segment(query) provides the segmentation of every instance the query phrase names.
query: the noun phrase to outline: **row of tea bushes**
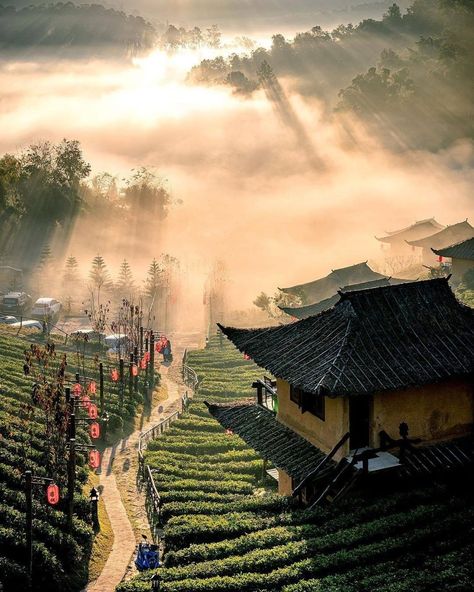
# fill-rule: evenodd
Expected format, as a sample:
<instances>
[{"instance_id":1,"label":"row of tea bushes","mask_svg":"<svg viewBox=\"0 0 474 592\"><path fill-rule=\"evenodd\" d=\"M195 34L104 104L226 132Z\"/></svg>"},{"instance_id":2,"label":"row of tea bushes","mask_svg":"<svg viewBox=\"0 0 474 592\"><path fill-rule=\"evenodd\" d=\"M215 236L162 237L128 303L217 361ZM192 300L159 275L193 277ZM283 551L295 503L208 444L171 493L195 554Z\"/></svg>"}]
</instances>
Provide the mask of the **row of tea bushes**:
<instances>
[{"instance_id":1,"label":"row of tea bushes","mask_svg":"<svg viewBox=\"0 0 474 592\"><path fill-rule=\"evenodd\" d=\"M410 486L404 490L354 495L335 506L319 507L312 511L292 507L292 501L267 492L259 495L259 459L234 436L223 436L201 401L230 400L250 395L250 384L258 374L255 367L227 344L221 349L218 337L214 338L207 349L191 353L188 360L203 381L200 391L186 416L173 424L173 431L153 443L147 455L147 461L157 470L156 481L163 497L166 551L163 568L159 568L162 592L365 592L372 590L387 592L455 591L466 592L474 588L474 576L468 560L472 553L472 537L474 529L473 493L462 483ZM150 589L149 572L119 586L119 592L133 592ZM222 450L228 437L228 451ZM254 483L248 479L249 475L256 477Z\"/></svg>"},{"instance_id":2,"label":"row of tea bushes","mask_svg":"<svg viewBox=\"0 0 474 592\"><path fill-rule=\"evenodd\" d=\"M2 332L0 336L0 582L5 590L26 590L26 558L25 523L26 501L22 476L25 470L31 470L36 476L47 477L45 466L46 445L45 441L44 414L37 408L31 420L25 406L32 405L31 397L32 379L23 374L23 351L30 346L26 341ZM65 513L47 505L43 488L39 486L33 487L33 531L34 589L55 591L80 589L80 565L86 563L92 539L92 531L88 521L89 501L81 496L82 483L87 479L87 467L79 465L76 504L77 515L74 519L72 533L67 533ZM78 436L84 435L84 430L78 429Z\"/></svg>"}]
</instances>

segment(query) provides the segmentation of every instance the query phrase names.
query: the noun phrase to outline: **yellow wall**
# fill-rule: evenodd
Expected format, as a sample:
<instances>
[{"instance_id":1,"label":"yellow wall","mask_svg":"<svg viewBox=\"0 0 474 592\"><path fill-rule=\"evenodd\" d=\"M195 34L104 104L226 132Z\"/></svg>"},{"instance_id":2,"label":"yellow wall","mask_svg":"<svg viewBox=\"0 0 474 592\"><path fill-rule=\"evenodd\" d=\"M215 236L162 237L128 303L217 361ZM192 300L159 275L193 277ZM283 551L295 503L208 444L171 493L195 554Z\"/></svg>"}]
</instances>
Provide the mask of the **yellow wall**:
<instances>
[{"instance_id":1,"label":"yellow wall","mask_svg":"<svg viewBox=\"0 0 474 592\"><path fill-rule=\"evenodd\" d=\"M452 278L454 282L460 282L464 274L469 270L474 268L474 261L468 260L452 258Z\"/></svg>"},{"instance_id":2,"label":"yellow wall","mask_svg":"<svg viewBox=\"0 0 474 592\"><path fill-rule=\"evenodd\" d=\"M377 448L380 444L379 434L383 429L394 439L399 439L399 426L402 421L409 425L409 437L420 438L426 442L469 433L473 429L474 419L474 386L466 379L450 379L440 383L397 391L374 394L370 416L370 445ZM341 397L333 399L326 397L325 404L325 422L309 412L302 413L297 404L290 400L290 385L285 381L278 379L277 384L279 404L278 419L327 454L349 429L349 403L347 398ZM349 453L349 441L336 454L335 461Z\"/></svg>"},{"instance_id":3,"label":"yellow wall","mask_svg":"<svg viewBox=\"0 0 474 592\"><path fill-rule=\"evenodd\" d=\"M472 428L474 420L474 410L473 387L468 380L455 380L451 379L441 383L399 391L380 393L373 396L373 410L371 420L371 443L374 447L379 445L379 431L384 430L394 439L399 439L399 425L402 421L409 425L409 437L422 439L426 441L435 440L468 433Z\"/></svg>"},{"instance_id":4,"label":"yellow wall","mask_svg":"<svg viewBox=\"0 0 474 592\"><path fill-rule=\"evenodd\" d=\"M341 397L333 399L326 397L325 404L325 422L309 412L302 413L297 404L290 400L290 383L277 378L277 387L279 404L278 411L278 419L312 443L322 451L328 453L348 430L348 407L347 400ZM334 459L339 460L348 453L348 442L338 452Z\"/></svg>"}]
</instances>

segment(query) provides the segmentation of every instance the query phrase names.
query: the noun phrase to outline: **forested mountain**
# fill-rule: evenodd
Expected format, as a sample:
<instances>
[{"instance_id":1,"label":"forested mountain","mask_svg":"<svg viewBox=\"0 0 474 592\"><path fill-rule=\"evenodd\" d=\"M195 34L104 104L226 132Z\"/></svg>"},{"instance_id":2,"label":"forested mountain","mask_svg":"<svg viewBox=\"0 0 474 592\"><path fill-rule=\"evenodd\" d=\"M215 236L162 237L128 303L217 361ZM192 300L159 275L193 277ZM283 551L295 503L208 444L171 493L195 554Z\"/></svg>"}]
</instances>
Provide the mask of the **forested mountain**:
<instances>
[{"instance_id":1,"label":"forested mountain","mask_svg":"<svg viewBox=\"0 0 474 592\"><path fill-rule=\"evenodd\" d=\"M231 84L237 92L247 93L256 89L268 73L292 79L292 87L300 93L322 99L330 110L352 111L375 127L395 145L437 149L459 138L474 136L472 108L474 99L472 91L474 44L472 33L474 22L474 3L470 0L416 0L404 14L396 3L392 5L380 20L366 19L356 25L340 25L330 33L317 26L288 40L281 34L274 35L271 49L258 48L247 55L233 55L226 59L222 57L204 61L190 72L189 79L193 82L214 84L219 83Z\"/></svg>"},{"instance_id":2,"label":"forested mountain","mask_svg":"<svg viewBox=\"0 0 474 592\"><path fill-rule=\"evenodd\" d=\"M156 33L152 25L139 16L133 16L96 4L75 5L69 2L45 5L32 5L18 9L12 6L0 6L0 48L7 50L19 50L27 48L43 49L54 48L68 48L76 52L87 49L88 53L109 48L123 52L135 53L151 47L155 41Z\"/></svg>"}]
</instances>

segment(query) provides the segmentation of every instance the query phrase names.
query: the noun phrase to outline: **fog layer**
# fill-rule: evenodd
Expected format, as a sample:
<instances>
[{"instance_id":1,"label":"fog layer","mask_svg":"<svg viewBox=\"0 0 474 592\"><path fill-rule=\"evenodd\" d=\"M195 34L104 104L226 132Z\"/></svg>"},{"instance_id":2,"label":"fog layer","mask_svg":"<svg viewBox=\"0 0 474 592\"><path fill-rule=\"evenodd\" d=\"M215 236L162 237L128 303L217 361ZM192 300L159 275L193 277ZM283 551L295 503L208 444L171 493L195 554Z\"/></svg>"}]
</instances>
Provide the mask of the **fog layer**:
<instances>
[{"instance_id":1,"label":"fog layer","mask_svg":"<svg viewBox=\"0 0 474 592\"><path fill-rule=\"evenodd\" d=\"M326 118L316 101L288 94L293 118L283 117L262 91L250 99L241 99L225 87L212 88L186 85L184 80L190 67L206 56L201 52L182 51L170 56L158 51L130 65L106 62L11 62L0 65L1 102L0 107L0 152L14 151L39 139L77 138L82 144L84 152L96 172L107 170L122 177L139 165L156 166L166 178L176 203L172 208L163 230L145 238L139 252L125 253L140 266L157 253L166 250L186 263L226 260L236 302L245 307L260 290L271 291L278 285L290 285L326 274L329 269L380 256L380 246L373 236L433 215L445 225L467 217L472 210L473 146L463 142L437 155L420 152L391 155L351 121L351 135L346 134L348 120ZM71 253L86 263L99 252L115 264L125 255L116 248L126 249L126 238L100 241L101 228L113 229L114 220L97 220L96 230L78 225L65 256ZM301 129L322 166L315 166L301 142ZM279 80L284 90L288 88L287 81Z\"/></svg>"}]
</instances>

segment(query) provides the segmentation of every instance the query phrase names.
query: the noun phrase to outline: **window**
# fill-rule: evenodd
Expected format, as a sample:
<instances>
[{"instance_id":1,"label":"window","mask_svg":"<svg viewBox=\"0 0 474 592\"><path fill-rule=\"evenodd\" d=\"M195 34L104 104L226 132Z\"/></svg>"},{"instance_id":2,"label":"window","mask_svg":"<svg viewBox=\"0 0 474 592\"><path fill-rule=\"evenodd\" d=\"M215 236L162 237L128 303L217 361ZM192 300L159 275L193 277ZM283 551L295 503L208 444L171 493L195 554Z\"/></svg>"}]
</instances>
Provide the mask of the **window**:
<instances>
[{"instance_id":1,"label":"window","mask_svg":"<svg viewBox=\"0 0 474 592\"><path fill-rule=\"evenodd\" d=\"M325 419L325 396L307 392L291 385L290 386L290 399L300 407L302 413L307 411L324 421Z\"/></svg>"}]
</instances>

